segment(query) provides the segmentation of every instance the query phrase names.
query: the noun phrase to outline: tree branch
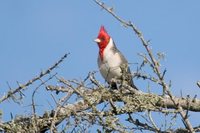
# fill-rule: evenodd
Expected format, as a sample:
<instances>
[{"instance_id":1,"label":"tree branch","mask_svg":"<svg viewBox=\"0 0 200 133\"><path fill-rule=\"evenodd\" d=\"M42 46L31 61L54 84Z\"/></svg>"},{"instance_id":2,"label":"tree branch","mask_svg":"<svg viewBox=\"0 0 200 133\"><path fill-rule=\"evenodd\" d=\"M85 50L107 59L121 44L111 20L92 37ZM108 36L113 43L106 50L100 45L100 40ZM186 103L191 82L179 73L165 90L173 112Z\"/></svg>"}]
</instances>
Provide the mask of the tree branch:
<instances>
[{"instance_id":1,"label":"tree branch","mask_svg":"<svg viewBox=\"0 0 200 133\"><path fill-rule=\"evenodd\" d=\"M142 32L136 28L136 27L131 21L127 22L126 21L122 19L113 12L113 9L108 7L103 3L98 0L94 0L95 2L109 13L116 19L121 23L126 26L132 28L133 30L141 41L149 56L153 65L152 64L152 68L155 73L158 77L162 85L163 89L163 95L168 94L173 102L177 107L185 125L188 130L193 133L194 131L190 122L188 118L186 113L184 112L182 107L174 100L172 95L169 89L169 87L164 80L164 79L162 75L165 75L160 72L159 63L155 58L154 58L152 50L148 47L148 41L145 40L143 34L142 36ZM164 72L165 74L165 71Z\"/></svg>"},{"instance_id":2,"label":"tree branch","mask_svg":"<svg viewBox=\"0 0 200 133\"><path fill-rule=\"evenodd\" d=\"M26 87L32 84L36 81L40 79L44 76L48 74L54 69L62 62L63 62L64 59L68 57L67 56L70 54L68 53L66 54L59 60L53 65L46 70L40 73L39 75L28 81L24 84L20 84L18 88L11 90L6 93L6 95L5 95L0 99L0 103L1 103L7 99L11 97L18 92L22 92L20 91L25 90Z\"/></svg>"},{"instance_id":3,"label":"tree branch","mask_svg":"<svg viewBox=\"0 0 200 133\"><path fill-rule=\"evenodd\" d=\"M113 102L122 102L126 103L124 106L115 110L115 115L126 114L132 113L135 112L141 112L147 110L151 111L162 112L162 109L166 110L167 109L172 109L176 110L177 106L173 103L169 97L164 97L153 94L149 94L141 92L140 92L133 94L125 88L121 88L120 90L111 91L106 88L102 88L91 90L88 89L84 87L78 87L77 90L84 93L84 96L87 97L87 100L82 99L73 104L69 104L61 106L59 106L59 109L52 110L50 113L46 113L42 116L34 118L35 119L37 119L37 125L38 131L43 132L44 132L50 129L53 120L55 125L57 125L63 121L64 119L68 119L71 116L79 112L85 111L103 102L108 101L109 101L111 98ZM33 117L31 116L29 117L17 118L12 121L4 123L0 127L1 128L7 131L13 131L14 127L21 128L22 131L30 131L32 121L33 121ZM193 111L196 112L200 112L200 99L196 99L195 102L193 99L187 98L182 98L174 97L174 100L185 110ZM105 117L106 116L112 113L113 112L101 112L101 115ZM51 89L49 90L55 90L56 91L57 86L49 86L47 87ZM68 90L71 94L71 88L65 88L64 90ZM188 103L190 103L188 108ZM95 115L99 115L98 113ZM168 111L171 112L173 111Z\"/></svg>"}]
</instances>

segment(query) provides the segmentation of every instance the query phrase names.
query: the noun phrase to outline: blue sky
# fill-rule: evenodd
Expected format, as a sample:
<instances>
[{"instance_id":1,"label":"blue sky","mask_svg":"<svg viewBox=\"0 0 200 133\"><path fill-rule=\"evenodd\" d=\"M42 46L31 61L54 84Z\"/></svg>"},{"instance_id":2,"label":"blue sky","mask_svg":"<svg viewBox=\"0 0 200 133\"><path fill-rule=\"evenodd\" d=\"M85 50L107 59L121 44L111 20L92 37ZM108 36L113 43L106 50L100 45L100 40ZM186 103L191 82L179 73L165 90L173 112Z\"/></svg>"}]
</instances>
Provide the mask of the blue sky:
<instances>
[{"instance_id":1,"label":"blue sky","mask_svg":"<svg viewBox=\"0 0 200 133\"><path fill-rule=\"evenodd\" d=\"M38 0L30 1L22 0L18 1L10 0L2 0L0 3L0 59L1 63L0 76L0 95L4 94L8 89L7 82L14 88L17 87L16 81L23 83L32 78L42 70L46 69L65 53L71 52L69 57L56 71L61 76L67 79L84 79L90 71L98 70L96 61L98 49L93 40L97 35L101 25L105 26L108 32L113 38L117 46L120 50L126 56L130 63L136 63L141 62L141 58L136 54L144 51L140 41L130 29L125 28L109 14L103 10L91 0L84 1L62 0L57 1L49 0ZM166 58L162 63L162 67L167 69L166 79L172 80L172 91L175 95L180 96L180 90L185 95L189 94L193 97L196 93L200 99L200 90L196 85L196 81L200 79L199 71L200 65L199 59L200 55L199 49L200 49L199 41L200 21L199 9L200 1L196 0L190 1L185 0L151 1L137 0L117 1L112 0L104 2L108 5L114 7L114 11L120 16L126 20L132 21L142 32L147 40L151 40L151 46L154 52L165 52ZM17 105L10 102L6 102L0 106L4 113L17 107ZM18 111L25 112L27 104L25 103L22 109ZM38 101L43 100L43 95L38 94ZM4 119L8 120L10 113L5 113ZM97 77L103 84L103 80L98 72ZM136 70L136 66L131 66L132 71ZM142 81L136 82L143 85ZM157 88L152 88L155 93ZM144 87L142 91L146 91Z\"/></svg>"}]
</instances>

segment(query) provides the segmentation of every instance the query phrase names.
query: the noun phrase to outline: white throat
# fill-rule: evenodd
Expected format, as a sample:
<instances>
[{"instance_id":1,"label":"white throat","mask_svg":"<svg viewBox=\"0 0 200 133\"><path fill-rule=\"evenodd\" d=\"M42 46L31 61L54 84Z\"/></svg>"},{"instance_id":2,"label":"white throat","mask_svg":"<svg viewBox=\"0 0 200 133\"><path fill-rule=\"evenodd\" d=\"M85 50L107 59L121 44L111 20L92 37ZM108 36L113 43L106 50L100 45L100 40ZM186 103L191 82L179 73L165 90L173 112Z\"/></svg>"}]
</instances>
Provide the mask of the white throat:
<instances>
[{"instance_id":1,"label":"white throat","mask_svg":"<svg viewBox=\"0 0 200 133\"><path fill-rule=\"evenodd\" d=\"M115 47L114 44L113 40L111 37L110 40L108 44L104 50L103 55L104 61L106 61L111 57L114 55L113 47Z\"/></svg>"},{"instance_id":2,"label":"white throat","mask_svg":"<svg viewBox=\"0 0 200 133\"><path fill-rule=\"evenodd\" d=\"M114 39L110 38L109 42L105 49L104 50L104 51L112 49L114 46L113 40Z\"/></svg>"}]
</instances>

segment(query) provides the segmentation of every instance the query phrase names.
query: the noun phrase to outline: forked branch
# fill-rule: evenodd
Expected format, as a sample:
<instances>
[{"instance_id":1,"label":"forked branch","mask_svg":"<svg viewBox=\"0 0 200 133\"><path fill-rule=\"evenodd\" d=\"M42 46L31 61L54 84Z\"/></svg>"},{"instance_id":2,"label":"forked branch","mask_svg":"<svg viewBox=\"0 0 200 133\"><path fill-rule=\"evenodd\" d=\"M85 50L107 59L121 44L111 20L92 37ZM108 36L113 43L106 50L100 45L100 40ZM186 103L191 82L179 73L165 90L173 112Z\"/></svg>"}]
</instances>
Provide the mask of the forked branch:
<instances>
[{"instance_id":1,"label":"forked branch","mask_svg":"<svg viewBox=\"0 0 200 133\"><path fill-rule=\"evenodd\" d=\"M145 40L143 34L142 36L142 32L130 21L128 22L124 20L120 17L114 13L113 8L111 8L107 7L104 3L99 1L100 0L94 0L95 2L109 13L117 20L121 23L127 27L128 27L132 28L141 41L149 56L153 65L152 64L152 68L155 73L158 77L163 88L163 95L168 94L171 99L171 100L177 107L177 108L179 111L184 123L185 124L187 129L191 132L194 132L194 130L188 118L186 113L185 113L183 109L179 104L179 102L176 102L173 97L169 89L169 87L166 83L163 76L164 74L160 73L159 62L154 58L152 50L149 47L148 41ZM162 72L165 73L165 72L166 71Z\"/></svg>"}]
</instances>

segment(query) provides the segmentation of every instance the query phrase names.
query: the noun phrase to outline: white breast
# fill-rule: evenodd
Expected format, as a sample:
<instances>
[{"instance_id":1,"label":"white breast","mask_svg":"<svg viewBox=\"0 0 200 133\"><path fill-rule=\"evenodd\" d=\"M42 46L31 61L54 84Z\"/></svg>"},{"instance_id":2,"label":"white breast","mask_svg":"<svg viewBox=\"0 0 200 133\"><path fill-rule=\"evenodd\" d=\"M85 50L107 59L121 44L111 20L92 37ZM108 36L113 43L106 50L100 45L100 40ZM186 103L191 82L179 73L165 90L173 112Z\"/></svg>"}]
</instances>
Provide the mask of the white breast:
<instances>
[{"instance_id":1,"label":"white breast","mask_svg":"<svg viewBox=\"0 0 200 133\"><path fill-rule=\"evenodd\" d=\"M123 64L124 60L126 64L127 62L124 57L122 57L121 53L117 51L118 52L114 51L113 47L115 47L113 42L112 38L111 38L108 45L107 46L104 50L103 57L103 61L100 59L100 55L98 58L98 63L99 69L102 75L107 82L110 82L112 78L120 78L122 74L121 72L121 68L119 67Z\"/></svg>"}]
</instances>

